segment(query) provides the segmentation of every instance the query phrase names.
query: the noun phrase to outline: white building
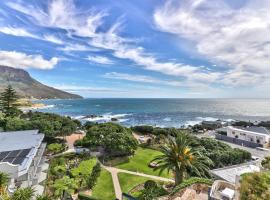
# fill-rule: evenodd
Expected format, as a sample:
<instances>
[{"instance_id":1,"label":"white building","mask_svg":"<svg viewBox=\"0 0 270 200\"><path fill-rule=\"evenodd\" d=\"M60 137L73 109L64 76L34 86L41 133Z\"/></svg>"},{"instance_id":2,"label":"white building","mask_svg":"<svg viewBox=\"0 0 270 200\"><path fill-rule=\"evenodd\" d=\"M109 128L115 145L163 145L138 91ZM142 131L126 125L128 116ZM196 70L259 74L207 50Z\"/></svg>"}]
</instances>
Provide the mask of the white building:
<instances>
[{"instance_id":1,"label":"white building","mask_svg":"<svg viewBox=\"0 0 270 200\"><path fill-rule=\"evenodd\" d=\"M250 126L252 127L236 127L228 126L227 129L227 137L235 138L246 141L254 143L260 144L264 147L269 147L270 138L270 134L268 130L266 128L262 127Z\"/></svg>"},{"instance_id":2,"label":"white building","mask_svg":"<svg viewBox=\"0 0 270 200\"><path fill-rule=\"evenodd\" d=\"M37 130L30 130L28 131L4 132L0 132L0 171L9 174L10 178L10 183L8 187L8 192L12 193L18 188L23 188L31 186L36 190L36 194L43 194L44 188L40 183L46 179L46 174L44 171L48 170L48 165L45 161L43 155L46 145L45 143L42 143L45 134L39 134Z\"/></svg>"}]
</instances>

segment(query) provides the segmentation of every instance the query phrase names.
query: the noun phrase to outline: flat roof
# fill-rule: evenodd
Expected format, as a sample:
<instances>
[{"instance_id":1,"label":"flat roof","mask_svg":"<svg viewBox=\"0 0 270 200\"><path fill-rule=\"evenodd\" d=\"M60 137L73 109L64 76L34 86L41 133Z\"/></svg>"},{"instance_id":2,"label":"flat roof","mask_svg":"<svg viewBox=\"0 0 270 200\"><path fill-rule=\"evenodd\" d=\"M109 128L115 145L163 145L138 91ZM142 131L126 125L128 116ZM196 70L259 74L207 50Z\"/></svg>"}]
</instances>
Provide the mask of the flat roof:
<instances>
[{"instance_id":1,"label":"flat roof","mask_svg":"<svg viewBox=\"0 0 270 200\"><path fill-rule=\"evenodd\" d=\"M31 164L33 159L37 153L38 149L41 145L42 141L44 137L44 134L42 134L38 133L38 130L27 130L25 131L0 132L0 163L5 163L13 165L17 165L19 166L18 171L24 173L27 171Z\"/></svg>"},{"instance_id":2,"label":"flat roof","mask_svg":"<svg viewBox=\"0 0 270 200\"><path fill-rule=\"evenodd\" d=\"M255 172L259 172L260 170L260 168L252 163L247 163L249 164L244 164L231 166L217 169L211 170L210 172L214 175L218 177L231 183L235 183L236 177L246 173Z\"/></svg>"},{"instance_id":3,"label":"flat roof","mask_svg":"<svg viewBox=\"0 0 270 200\"><path fill-rule=\"evenodd\" d=\"M38 145L39 146L44 137L44 134L40 134L39 135L38 130L25 130L27 131L22 131L4 132L0 132L0 152L9 151L19 150L26 149L30 149Z\"/></svg>"}]
</instances>

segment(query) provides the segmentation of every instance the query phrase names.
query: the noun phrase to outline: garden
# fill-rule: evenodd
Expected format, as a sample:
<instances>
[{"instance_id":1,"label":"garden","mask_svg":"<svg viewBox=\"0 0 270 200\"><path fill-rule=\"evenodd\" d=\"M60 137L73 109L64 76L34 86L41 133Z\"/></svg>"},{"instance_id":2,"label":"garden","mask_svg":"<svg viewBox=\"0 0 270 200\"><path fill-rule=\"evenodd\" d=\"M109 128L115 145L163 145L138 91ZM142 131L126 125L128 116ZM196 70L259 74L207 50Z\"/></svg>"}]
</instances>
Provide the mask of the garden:
<instances>
[{"instance_id":1,"label":"garden","mask_svg":"<svg viewBox=\"0 0 270 200\"><path fill-rule=\"evenodd\" d=\"M114 199L114 190L110 173L102 169L97 159L86 154L79 155L71 154L60 156L52 159L50 163L50 167L46 187L46 195L53 199L60 199L64 196L70 196L75 197L81 199L85 199L85 197L95 199L109 200Z\"/></svg>"}]
</instances>

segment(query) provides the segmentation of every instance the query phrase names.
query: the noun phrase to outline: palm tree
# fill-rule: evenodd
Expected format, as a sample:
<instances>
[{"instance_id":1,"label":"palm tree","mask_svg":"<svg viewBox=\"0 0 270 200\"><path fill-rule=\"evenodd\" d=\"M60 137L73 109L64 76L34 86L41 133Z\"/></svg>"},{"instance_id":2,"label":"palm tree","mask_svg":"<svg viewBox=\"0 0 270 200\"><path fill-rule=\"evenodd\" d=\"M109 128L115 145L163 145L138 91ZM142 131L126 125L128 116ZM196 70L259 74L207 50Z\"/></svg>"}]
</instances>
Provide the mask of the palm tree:
<instances>
[{"instance_id":1,"label":"palm tree","mask_svg":"<svg viewBox=\"0 0 270 200\"><path fill-rule=\"evenodd\" d=\"M12 197L11 196L11 200L31 200L34 196L34 194L35 190L33 188L29 187L25 188L21 188L15 191Z\"/></svg>"},{"instance_id":2,"label":"palm tree","mask_svg":"<svg viewBox=\"0 0 270 200\"><path fill-rule=\"evenodd\" d=\"M208 157L204 156L200 153L201 147L194 145L194 141L188 134L184 133L179 133L174 137L169 136L167 140L165 145L160 148L162 155L156 157L153 161L157 162L158 167L154 170L160 170L160 174L165 170L172 171L174 172L175 180L175 185L182 183L183 179L191 175L195 175L200 177L204 177L209 175L209 166L212 165L212 161Z\"/></svg>"},{"instance_id":3,"label":"palm tree","mask_svg":"<svg viewBox=\"0 0 270 200\"><path fill-rule=\"evenodd\" d=\"M7 185L9 181L9 177L8 174L1 172L0 173L0 195L2 195L5 191Z\"/></svg>"}]
</instances>

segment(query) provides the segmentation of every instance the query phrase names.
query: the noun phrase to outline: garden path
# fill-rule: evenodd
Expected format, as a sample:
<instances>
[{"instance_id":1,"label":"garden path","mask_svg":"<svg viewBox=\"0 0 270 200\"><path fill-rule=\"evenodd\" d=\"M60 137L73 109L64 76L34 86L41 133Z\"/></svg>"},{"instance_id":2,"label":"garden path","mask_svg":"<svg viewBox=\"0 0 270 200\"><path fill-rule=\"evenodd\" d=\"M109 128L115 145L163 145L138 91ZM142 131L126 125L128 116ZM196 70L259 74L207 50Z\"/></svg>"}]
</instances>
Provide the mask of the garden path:
<instances>
[{"instance_id":1,"label":"garden path","mask_svg":"<svg viewBox=\"0 0 270 200\"><path fill-rule=\"evenodd\" d=\"M113 181L113 183L115 191L116 198L120 200L122 199L122 192L121 188L117 174L120 173L125 173L140 176L146 177L148 178L157 180L167 182L174 182L174 180L157 176L155 176L147 174L136 172L125 170L113 167L109 167L102 165L105 169L111 173Z\"/></svg>"}]
</instances>

